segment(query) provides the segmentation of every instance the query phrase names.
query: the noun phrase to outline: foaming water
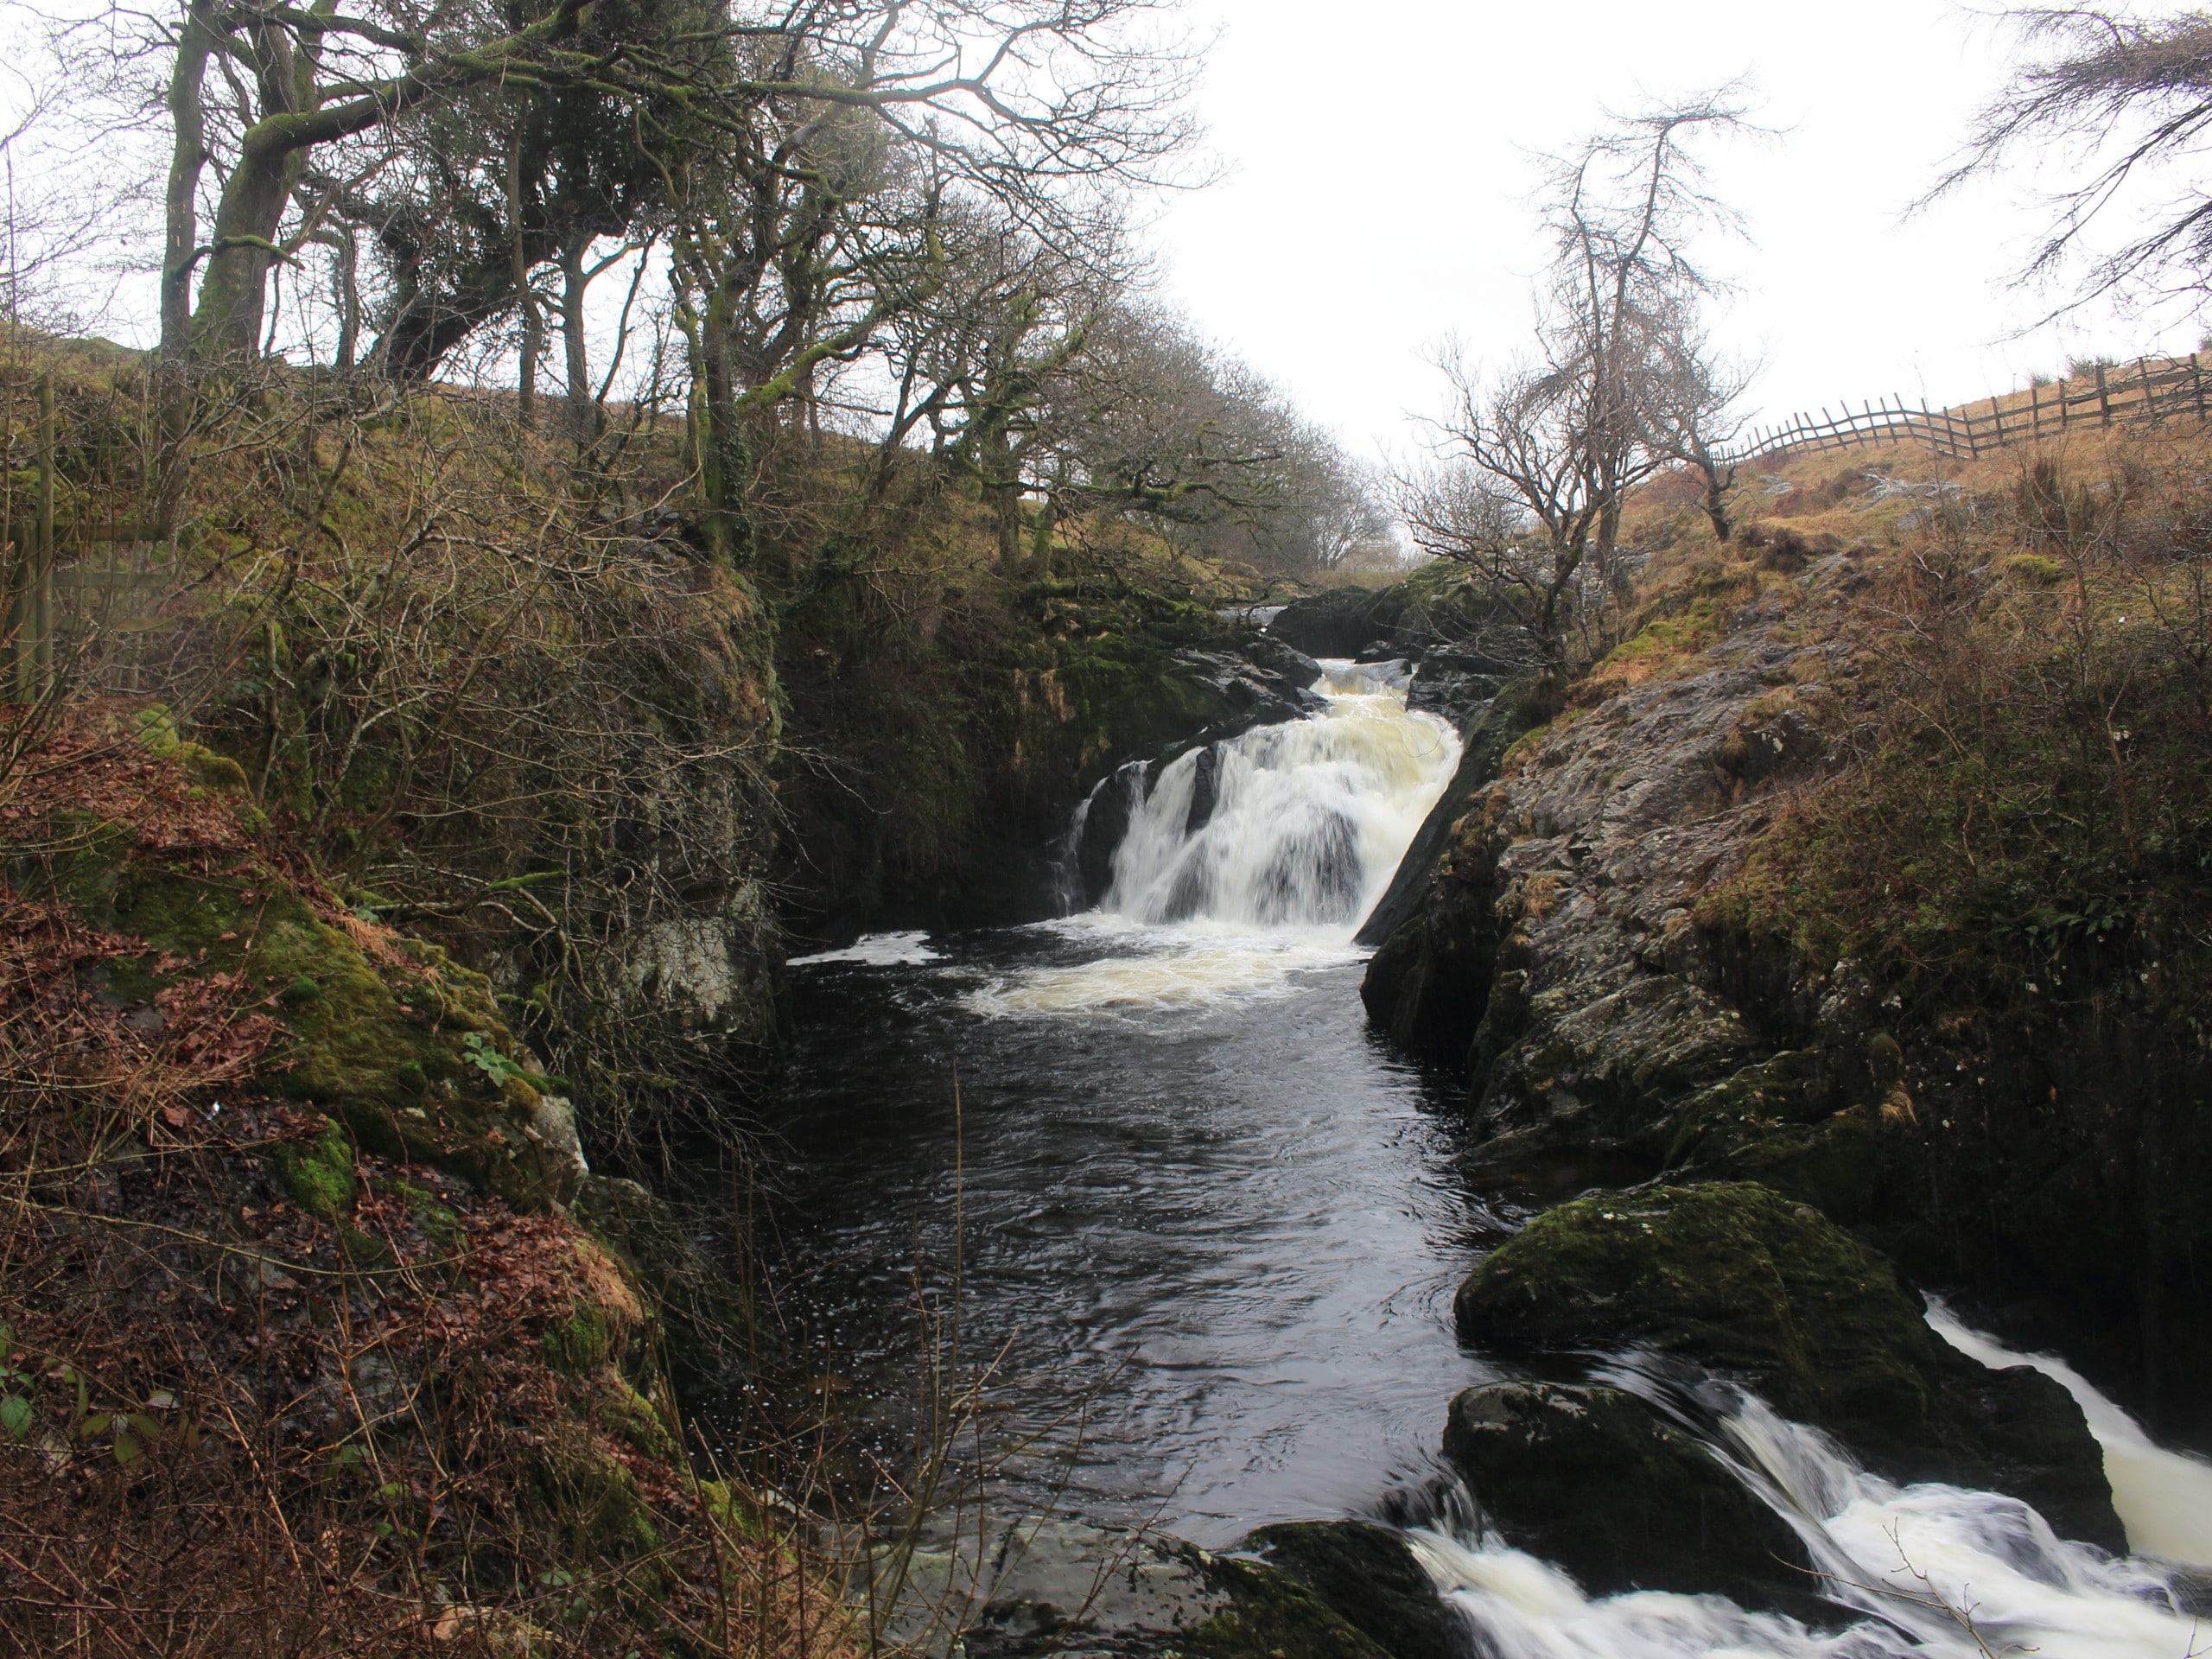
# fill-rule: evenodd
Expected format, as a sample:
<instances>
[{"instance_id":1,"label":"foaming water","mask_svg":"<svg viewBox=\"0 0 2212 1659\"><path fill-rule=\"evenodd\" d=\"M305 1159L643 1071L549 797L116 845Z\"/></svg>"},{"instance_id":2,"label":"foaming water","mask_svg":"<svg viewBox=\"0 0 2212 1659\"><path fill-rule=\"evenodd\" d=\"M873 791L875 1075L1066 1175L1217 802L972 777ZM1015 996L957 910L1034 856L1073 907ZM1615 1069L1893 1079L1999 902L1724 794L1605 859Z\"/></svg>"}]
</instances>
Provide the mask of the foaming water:
<instances>
[{"instance_id":1,"label":"foaming water","mask_svg":"<svg viewBox=\"0 0 2212 1659\"><path fill-rule=\"evenodd\" d=\"M790 958L785 966L792 968L848 963L882 967L918 964L939 960L941 953L929 944L927 933L917 931L864 935L847 948Z\"/></svg>"},{"instance_id":2,"label":"foaming water","mask_svg":"<svg viewBox=\"0 0 2212 1659\"><path fill-rule=\"evenodd\" d=\"M2012 1352L1988 1336L1965 1326L1939 1302L1930 1302L1927 1316L1929 1325L1955 1348L1986 1365L1999 1368L2024 1364L2034 1367L2065 1387L2082 1409L2088 1427L2101 1446L2113 1500L2133 1550L2199 1568L2212 1569L2212 1464L2157 1446L2134 1420L2064 1362L2050 1356Z\"/></svg>"},{"instance_id":3,"label":"foaming water","mask_svg":"<svg viewBox=\"0 0 2212 1659\"><path fill-rule=\"evenodd\" d=\"M1137 1018L1150 1009L1174 1013L1234 1000L1287 996L1299 974L1357 963L1360 956L1345 942L1318 931L1263 932L1232 924L1192 922L1173 927L1146 925L1109 912L1092 912L1048 926L1075 949L1097 951L1085 959L1035 967L991 980L964 995L963 1006L981 1014L1065 1016L1101 1014Z\"/></svg>"},{"instance_id":4,"label":"foaming water","mask_svg":"<svg viewBox=\"0 0 2212 1659\"><path fill-rule=\"evenodd\" d=\"M1564 1573L1485 1534L1464 1494L1452 1494L1434 1521L1407 1535L1441 1593L1480 1634L1484 1652L1505 1659L1687 1659L1693 1656L1783 1659L1906 1659L1933 1655L1972 1659L2028 1651L2077 1659L2184 1659L2198 1651L2199 1621L2184 1612L2164 1571L2057 1537L2035 1510L2012 1497L1936 1484L1900 1486L1864 1470L1829 1436L1781 1418L1758 1398L1732 1390L1734 1403L1705 1433L1709 1452L1794 1529L1815 1567L1807 1586L1862 1618L1842 1630L1817 1630L1786 1616L1748 1611L1721 1597L1642 1592L1591 1599ZM1607 1380L1636 1389L1688 1427L1668 1383L1631 1365L1607 1372Z\"/></svg>"},{"instance_id":5,"label":"foaming water","mask_svg":"<svg viewBox=\"0 0 2212 1659\"><path fill-rule=\"evenodd\" d=\"M1404 852L1459 764L1461 743L1448 721L1406 709L1403 690L1386 671L1331 662L1319 686L1325 708L1315 717L1263 728L1178 757L1144 791L1113 861L1113 880L1101 908L1148 925L1205 922L1254 931L1300 930L1344 942L1387 887Z\"/></svg>"}]
</instances>

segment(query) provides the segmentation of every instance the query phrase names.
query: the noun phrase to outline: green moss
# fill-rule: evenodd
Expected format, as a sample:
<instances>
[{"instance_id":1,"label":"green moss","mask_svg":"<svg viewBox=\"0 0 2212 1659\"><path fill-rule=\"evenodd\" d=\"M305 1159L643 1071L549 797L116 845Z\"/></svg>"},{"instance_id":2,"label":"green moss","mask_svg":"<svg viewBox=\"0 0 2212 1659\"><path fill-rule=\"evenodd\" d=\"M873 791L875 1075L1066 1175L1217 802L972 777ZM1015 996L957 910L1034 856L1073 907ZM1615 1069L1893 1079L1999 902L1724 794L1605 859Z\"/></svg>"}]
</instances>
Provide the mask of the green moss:
<instances>
[{"instance_id":1,"label":"green moss","mask_svg":"<svg viewBox=\"0 0 2212 1659\"><path fill-rule=\"evenodd\" d=\"M548 1363L566 1375L578 1376L604 1364L616 1355L626 1339L626 1331L607 1311L588 1304L577 1307L567 1320L544 1333L540 1342Z\"/></svg>"},{"instance_id":2,"label":"green moss","mask_svg":"<svg viewBox=\"0 0 2212 1659\"><path fill-rule=\"evenodd\" d=\"M298 1207L327 1221L334 1220L351 1208L357 1191L353 1145L338 1122L326 1119L323 1129L315 1141L304 1146L287 1145L277 1148L278 1172Z\"/></svg>"},{"instance_id":3,"label":"green moss","mask_svg":"<svg viewBox=\"0 0 2212 1659\"><path fill-rule=\"evenodd\" d=\"M349 934L323 920L281 871L251 857L210 874L181 853L136 846L125 830L65 812L46 825L45 839L56 851L10 867L20 889L53 893L92 925L140 940L183 963L158 976L139 958L120 958L105 968L104 989L120 1001L144 1001L180 976L233 972L278 1007L284 1034L270 1057L283 1093L336 1117L368 1151L434 1164L498 1192L519 1209L539 1210L562 1192L567 1171L524 1135L529 1102L508 1097L462 1048L470 1033L503 1054L512 1043L499 1019L489 982L431 944L394 939L413 967L379 966Z\"/></svg>"},{"instance_id":4,"label":"green moss","mask_svg":"<svg viewBox=\"0 0 2212 1659\"><path fill-rule=\"evenodd\" d=\"M404 1179L391 1179L378 1182L378 1190L399 1197L406 1205L411 1219L425 1236L443 1248L453 1249L466 1240L466 1231L454 1211L439 1200L434 1193Z\"/></svg>"},{"instance_id":5,"label":"green moss","mask_svg":"<svg viewBox=\"0 0 2212 1659\"><path fill-rule=\"evenodd\" d=\"M385 1242L348 1224L340 1229L339 1243L341 1252L350 1265L363 1269L381 1268L393 1266L397 1260L395 1253Z\"/></svg>"},{"instance_id":6,"label":"green moss","mask_svg":"<svg viewBox=\"0 0 2212 1659\"><path fill-rule=\"evenodd\" d=\"M1548 1211L1479 1265L1459 1289L1454 1308L1463 1337L1511 1350L1577 1351L1641 1342L1756 1377L1783 1412L1826 1426L1864 1427L1888 1438L1926 1433L1937 1395L1936 1340L1888 1264L1808 1206L1750 1182L1717 1182L1586 1198Z\"/></svg>"},{"instance_id":7,"label":"green moss","mask_svg":"<svg viewBox=\"0 0 2212 1659\"><path fill-rule=\"evenodd\" d=\"M1265 1564L1211 1554L1184 1544L1179 1552L1199 1570L1212 1587L1230 1597L1230 1606L1208 1618L1184 1638L1183 1649L1196 1659L1389 1659L1377 1644L1336 1612L1293 1575Z\"/></svg>"},{"instance_id":8,"label":"green moss","mask_svg":"<svg viewBox=\"0 0 2212 1659\"><path fill-rule=\"evenodd\" d=\"M1269 1564L1287 1571L1321 1601L1395 1659L1457 1659L1461 1650L1453 1624L1429 1578L1398 1531L1365 1522L1338 1521L1279 1524L1261 1529L1245 1539L1243 1548L1263 1553Z\"/></svg>"},{"instance_id":9,"label":"green moss","mask_svg":"<svg viewBox=\"0 0 2212 1659\"><path fill-rule=\"evenodd\" d=\"M653 1404L625 1378L610 1370L605 1375L605 1392L595 1414L600 1426L615 1438L644 1455L658 1458L673 1457L677 1447L666 1423Z\"/></svg>"}]
</instances>

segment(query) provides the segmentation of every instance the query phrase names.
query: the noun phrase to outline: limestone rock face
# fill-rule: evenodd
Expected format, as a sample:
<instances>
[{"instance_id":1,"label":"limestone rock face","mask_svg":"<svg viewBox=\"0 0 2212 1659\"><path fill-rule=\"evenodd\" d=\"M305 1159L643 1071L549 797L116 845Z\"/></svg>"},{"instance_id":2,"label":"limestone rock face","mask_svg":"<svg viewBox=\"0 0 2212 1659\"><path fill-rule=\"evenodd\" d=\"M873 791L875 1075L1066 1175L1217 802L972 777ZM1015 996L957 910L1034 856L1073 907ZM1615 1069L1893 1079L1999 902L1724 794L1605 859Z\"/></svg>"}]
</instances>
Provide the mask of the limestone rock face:
<instances>
[{"instance_id":1,"label":"limestone rock face","mask_svg":"<svg viewBox=\"0 0 2212 1659\"><path fill-rule=\"evenodd\" d=\"M1515 747L1492 782L1461 801L1422 890L1393 907L1362 994L1376 1024L1412 1046L1465 1061L1488 1166L1524 1172L1564 1153L1635 1172L1751 1173L1848 1217L1866 1182L1866 1141L1895 1076L1867 1046L1878 1034L1867 1021L1826 1018L1861 1009L1837 995L1847 973L1756 959L1695 922L1699 901L1739 871L1748 849L1776 817L1777 792L1821 766L1826 747L1816 718L1827 682L1854 672L1842 647L1812 639L1772 608L1752 607L1679 677L1619 684L1595 707L1571 709ZM1785 1051L1817 1051L1817 1059L1768 1089L1751 1077L1719 1122L1710 1112L1693 1128L1681 1109L1701 1090L1721 1089Z\"/></svg>"},{"instance_id":2,"label":"limestone rock face","mask_svg":"<svg viewBox=\"0 0 2212 1659\"><path fill-rule=\"evenodd\" d=\"M616 976L630 1011L658 1014L687 1033L756 1039L763 1035L773 1005L768 968L773 958L774 925L759 883L747 882L725 895L706 912L658 919L616 941Z\"/></svg>"}]
</instances>

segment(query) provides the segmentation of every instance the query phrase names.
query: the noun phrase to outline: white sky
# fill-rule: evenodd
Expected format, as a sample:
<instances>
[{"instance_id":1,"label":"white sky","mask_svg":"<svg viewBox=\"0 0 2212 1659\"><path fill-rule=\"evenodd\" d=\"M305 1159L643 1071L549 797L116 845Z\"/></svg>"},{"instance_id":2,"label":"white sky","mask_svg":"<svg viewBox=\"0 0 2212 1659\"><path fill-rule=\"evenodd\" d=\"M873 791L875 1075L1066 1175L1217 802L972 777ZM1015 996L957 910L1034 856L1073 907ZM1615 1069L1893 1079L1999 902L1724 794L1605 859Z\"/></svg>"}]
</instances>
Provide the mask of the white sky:
<instances>
[{"instance_id":1,"label":"white sky","mask_svg":"<svg viewBox=\"0 0 2212 1659\"><path fill-rule=\"evenodd\" d=\"M2001 82L2010 42L1985 19L1947 0L1860 0L1848 7L1747 0L1192 0L1199 31L1218 30L1198 105L1227 178L1169 203L1154 221L1167 298L1364 453L1408 452L1419 438L1406 416L1435 409L1439 382L1422 353L1453 331L1481 360L1507 357L1528 332L1529 279L1543 257L1533 231L1534 150L1565 148L1601 122L1603 109L1687 95L1749 74L1760 120L1782 135L1713 152L1715 186L1746 217L1751 242L1713 250L1740 289L1717 321L1724 342L1764 358L1751 399L1767 415L1897 393L1943 404L2006 390L2089 348L2123 357L2197 343L2195 327L2158 328L2097 313L2018 340L2008 337L2049 308L2003 288L2036 226L2025 176L1952 200L1928 217L1901 223L1901 209L1931 182L1964 132L1969 111Z\"/></svg>"}]
</instances>

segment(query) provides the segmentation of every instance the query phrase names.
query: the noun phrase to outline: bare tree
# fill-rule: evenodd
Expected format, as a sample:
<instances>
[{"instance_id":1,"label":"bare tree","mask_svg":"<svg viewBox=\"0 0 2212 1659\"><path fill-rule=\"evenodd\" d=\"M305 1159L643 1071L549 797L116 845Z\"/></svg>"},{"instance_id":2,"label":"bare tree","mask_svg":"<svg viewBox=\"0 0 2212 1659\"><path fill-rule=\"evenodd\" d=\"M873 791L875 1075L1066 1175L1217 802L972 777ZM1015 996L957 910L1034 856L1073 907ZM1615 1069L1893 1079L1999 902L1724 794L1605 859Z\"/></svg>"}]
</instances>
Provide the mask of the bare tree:
<instances>
[{"instance_id":1,"label":"bare tree","mask_svg":"<svg viewBox=\"0 0 2212 1659\"><path fill-rule=\"evenodd\" d=\"M2086 158L2073 181L2045 198L2051 220L2018 277L2024 284L2049 283L2079 264L2070 294L2040 321L2106 296L2141 303L2178 298L2200 306L2212 282L2212 200L2202 188L2202 158L2212 126L2212 14L2196 9L2148 20L2121 10L2075 7L2018 7L2003 13L2033 54L1974 117L1962 153L1916 207L1924 208L1974 179L1993 174L2022 149L2070 150ZM2094 246L2092 226L2114 214L2131 219L2116 248Z\"/></svg>"},{"instance_id":2,"label":"bare tree","mask_svg":"<svg viewBox=\"0 0 2212 1659\"><path fill-rule=\"evenodd\" d=\"M1470 564L1528 632L1534 658L1549 674L1564 674L1611 644L1622 575L1617 556L1622 510L1630 491L1676 457L1679 416L1695 407L1710 425L1712 385L1685 398L1681 371L1703 347L1693 319L1717 285L1689 251L1698 231L1735 227L1735 215L1711 193L1692 139L1746 128L1735 87L1617 121L1548 168L1544 220L1553 237L1553 261L1539 289L1535 356L1486 382L1451 351L1440 362L1452 388L1435 469L1399 480L1399 501L1419 547Z\"/></svg>"},{"instance_id":3,"label":"bare tree","mask_svg":"<svg viewBox=\"0 0 2212 1659\"><path fill-rule=\"evenodd\" d=\"M1655 335L1651 392L1651 417L1655 445L1666 458L1690 469L1701 481L1700 505L1719 543L1731 542L1734 529L1732 511L1737 488L1738 465L1726 454L1749 423L1741 402L1754 372L1750 365L1724 358L1691 312L1680 311L1664 319Z\"/></svg>"}]
</instances>

